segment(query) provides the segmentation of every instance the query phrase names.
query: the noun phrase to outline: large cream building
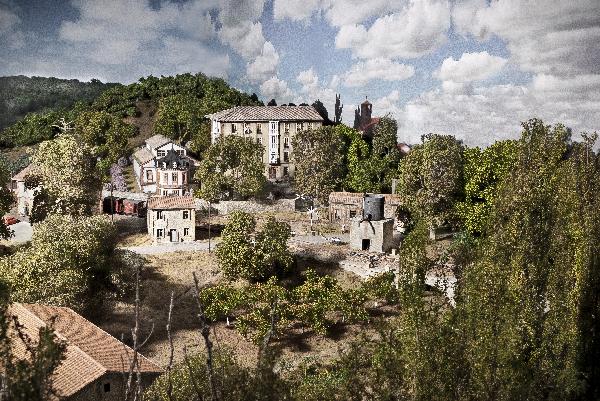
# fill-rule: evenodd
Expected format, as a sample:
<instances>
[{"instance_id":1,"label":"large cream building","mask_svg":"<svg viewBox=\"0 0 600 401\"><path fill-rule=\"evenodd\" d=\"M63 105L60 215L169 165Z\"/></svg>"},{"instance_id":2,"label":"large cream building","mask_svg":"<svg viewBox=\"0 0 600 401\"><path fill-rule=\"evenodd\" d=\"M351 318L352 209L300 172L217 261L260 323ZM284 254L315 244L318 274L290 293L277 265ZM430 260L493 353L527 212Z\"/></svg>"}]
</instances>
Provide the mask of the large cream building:
<instances>
[{"instance_id":1,"label":"large cream building","mask_svg":"<svg viewBox=\"0 0 600 401\"><path fill-rule=\"evenodd\" d=\"M231 135L243 136L263 145L265 149L263 156L266 177L271 180L284 180L294 175L294 167L291 161L292 139L297 132L310 129L315 129L322 126L324 120L312 106L239 106L205 116L211 120L212 126L211 142L214 143L220 136Z\"/></svg>"}]
</instances>

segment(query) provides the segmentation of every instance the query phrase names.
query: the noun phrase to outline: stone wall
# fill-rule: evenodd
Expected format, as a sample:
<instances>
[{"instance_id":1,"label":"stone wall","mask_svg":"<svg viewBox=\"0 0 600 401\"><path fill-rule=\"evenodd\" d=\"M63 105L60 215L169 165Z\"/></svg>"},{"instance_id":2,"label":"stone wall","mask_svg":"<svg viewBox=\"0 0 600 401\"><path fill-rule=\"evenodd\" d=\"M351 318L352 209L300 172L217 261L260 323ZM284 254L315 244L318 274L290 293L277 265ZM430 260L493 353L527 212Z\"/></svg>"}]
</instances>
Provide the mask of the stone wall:
<instances>
[{"instance_id":1,"label":"stone wall","mask_svg":"<svg viewBox=\"0 0 600 401\"><path fill-rule=\"evenodd\" d=\"M360 250L368 250L374 252L388 252L394 247L394 238L393 231L394 223L392 219L373 221L360 221L360 217L350 221L350 245L353 249ZM365 248L365 241L368 241L368 246Z\"/></svg>"},{"instance_id":2,"label":"stone wall","mask_svg":"<svg viewBox=\"0 0 600 401\"><path fill-rule=\"evenodd\" d=\"M270 203L261 203L254 201L221 201L218 203L213 203L211 206L218 211L219 214L228 214L237 210L250 213L273 212L293 212L295 209L295 203L294 199L281 199Z\"/></svg>"}]
</instances>

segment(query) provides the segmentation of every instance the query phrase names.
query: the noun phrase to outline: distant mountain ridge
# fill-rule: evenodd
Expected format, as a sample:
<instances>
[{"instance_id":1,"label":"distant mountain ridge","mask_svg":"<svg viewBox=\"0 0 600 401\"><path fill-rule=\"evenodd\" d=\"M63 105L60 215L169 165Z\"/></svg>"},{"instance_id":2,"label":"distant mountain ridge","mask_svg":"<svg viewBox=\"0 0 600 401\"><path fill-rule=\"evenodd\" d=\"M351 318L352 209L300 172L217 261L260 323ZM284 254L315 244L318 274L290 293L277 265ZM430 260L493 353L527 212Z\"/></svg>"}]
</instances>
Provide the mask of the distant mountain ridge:
<instances>
[{"instance_id":1,"label":"distant mountain ridge","mask_svg":"<svg viewBox=\"0 0 600 401\"><path fill-rule=\"evenodd\" d=\"M117 83L104 83L93 78L90 82L84 82L74 79L67 79L39 77L29 77L20 75L0 77L0 131L8 126L21 119L28 113L33 112L53 111L71 108L77 101L90 102L97 98L104 91L112 87L122 85Z\"/></svg>"}]
</instances>

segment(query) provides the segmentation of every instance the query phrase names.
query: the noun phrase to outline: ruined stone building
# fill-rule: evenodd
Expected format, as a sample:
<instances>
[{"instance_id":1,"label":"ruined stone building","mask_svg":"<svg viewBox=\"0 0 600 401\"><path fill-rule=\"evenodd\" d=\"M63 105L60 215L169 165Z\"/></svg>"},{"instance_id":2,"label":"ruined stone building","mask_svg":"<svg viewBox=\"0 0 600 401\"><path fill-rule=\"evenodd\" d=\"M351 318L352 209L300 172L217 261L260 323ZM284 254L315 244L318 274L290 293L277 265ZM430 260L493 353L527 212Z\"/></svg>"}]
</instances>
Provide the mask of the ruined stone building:
<instances>
[{"instance_id":1,"label":"ruined stone building","mask_svg":"<svg viewBox=\"0 0 600 401\"><path fill-rule=\"evenodd\" d=\"M11 189L15 196L17 203L17 209L19 215L26 216L30 216L33 206L36 189L30 189L26 188L25 183L26 179L33 170L33 165L30 164L11 178Z\"/></svg>"},{"instance_id":2,"label":"ruined stone building","mask_svg":"<svg viewBox=\"0 0 600 401\"><path fill-rule=\"evenodd\" d=\"M195 169L199 162L187 154L187 150L183 147L175 143L171 140L161 135L155 135L146 140L145 145L136 151L133 156L133 166L137 182L141 190L146 193L164 196L179 196L188 195L191 191L190 183Z\"/></svg>"},{"instance_id":3,"label":"ruined stone building","mask_svg":"<svg viewBox=\"0 0 600 401\"><path fill-rule=\"evenodd\" d=\"M294 176L294 166L291 162L292 140L296 133L308 129L317 129L323 125L323 119L312 106L239 106L205 116L212 121L211 142L214 143L219 137L227 135L236 135L248 138L264 146L263 161L265 165L265 176L271 181L287 179Z\"/></svg>"},{"instance_id":4,"label":"ruined stone building","mask_svg":"<svg viewBox=\"0 0 600 401\"><path fill-rule=\"evenodd\" d=\"M363 205L366 194L362 193L344 192L331 192L328 201L329 202L328 213L330 222L343 224L347 224L352 219L363 214ZM398 207L401 201L399 195L393 194L378 194L384 198L384 217L388 219L394 219Z\"/></svg>"},{"instance_id":5,"label":"ruined stone building","mask_svg":"<svg viewBox=\"0 0 600 401\"><path fill-rule=\"evenodd\" d=\"M155 243L167 243L190 242L195 240L195 213L196 207L194 198L190 196L153 196L148 199L147 206L147 225L148 233Z\"/></svg>"},{"instance_id":6,"label":"ruined stone building","mask_svg":"<svg viewBox=\"0 0 600 401\"><path fill-rule=\"evenodd\" d=\"M395 246L394 235L394 219L384 217L384 197L381 195L364 195L363 202L362 214L355 217L350 220L350 245L353 249L372 252L388 252Z\"/></svg>"}]
</instances>

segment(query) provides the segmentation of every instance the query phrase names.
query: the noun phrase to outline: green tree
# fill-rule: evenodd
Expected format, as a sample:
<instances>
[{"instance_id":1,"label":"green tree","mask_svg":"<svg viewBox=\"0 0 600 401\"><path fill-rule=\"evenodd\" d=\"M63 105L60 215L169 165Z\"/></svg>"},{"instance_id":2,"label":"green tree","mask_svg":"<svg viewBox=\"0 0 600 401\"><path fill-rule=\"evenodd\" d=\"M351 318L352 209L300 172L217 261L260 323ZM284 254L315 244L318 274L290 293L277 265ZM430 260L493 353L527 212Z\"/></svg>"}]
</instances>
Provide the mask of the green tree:
<instances>
[{"instance_id":1,"label":"green tree","mask_svg":"<svg viewBox=\"0 0 600 401\"><path fill-rule=\"evenodd\" d=\"M312 106L323 119L323 125L332 125L332 123L330 119L329 118L327 109L322 102L318 99L314 102L313 102Z\"/></svg>"},{"instance_id":2,"label":"green tree","mask_svg":"<svg viewBox=\"0 0 600 401\"><path fill-rule=\"evenodd\" d=\"M297 133L292 140L292 160L295 165L294 187L297 192L310 195L322 202L326 202L330 193L339 187L344 177L344 155L343 148L344 144L340 135L334 128L330 127L321 127L315 130L308 130Z\"/></svg>"},{"instance_id":3,"label":"green tree","mask_svg":"<svg viewBox=\"0 0 600 401\"><path fill-rule=\"evenodd\" d=\"M335 130L340 133L344 141L345 154L344 163L346 174L343 185L346 189L356 192L378 192L374 184L377 182L377 172L375 168L378 164L374 164L371 158L371 151L368 143L362 137L360 132L343 124L335 125Z\"/></svg>"},{"instance_id":4,"label":"green tree","mask_svg":"<svg viewBox=\"0 0 600 401\"><path fill-rule=\"evenodd\" d=\"M217 248L216 252L220 267L228 277L234 279L239 277L254 281L267 279L275 275L280 275L288 272L293 263L293 258L287 247L287 241L292 236L288 223L278 222L272 217L268 218L260 231L256 231L256 223L252 215L244 212L237 211L230 214L228 221L222 234L222 239Z\"/></svg>"},{"instance_id":5,"label":"green tree","mask_svg":"<svg viewBox=\"0 0 600 401\"><path fill-rule=\"evenodd\" d=\"M114 253L116 238L111 222L102 216L88 217L74 217L58 215L51 215L45 220L35 225L30 247L20 249L12 255L0 258L0 279L8 283L13 301L32 303L40 302L68 306L81 310L97 301L97 295L103 290L111 287L110 278L111 267L118 262Z\"/></svg>"},{"instance_id":6,"label":"green tree","mask_svg":"<svg viewBox=\"0 0 600 401\"><path fill-rule=\"evenodd\" d=\"M398 129L397 122L388 115L380 119L379 123L375 127L374 131L370 163L371 171L375 171L375 176L372 184L373 188L372 192L387 193L391 192L391 185L392 179L397 177L398 173L398 166L400 162L401 154L397 147L397 133Z\"/></svg>"},{"instance_id":7,"label":"green tree","mask_svg":"<svg viewBox=\"0 0 600 401\"><path fill-rule=\"evenodd\" d=\"M488 217L497 193L497 188L500 182L509 175L515 163L517 142L512 140L505 140L496 142L483 150L477 147L464 149L464 201L456 203L456 211L463 227L471 234L477 235L482 234Z\"/></svg>"},{"instance_id":8,"label":"green tree","mask_svg":"<svg viewBox=\"0 0 600 401\"><path fill-rule=\"evenodd\" d=\"M90 215L96 206L101 182L98 176L93 151L89 145L80 142L73 134L63 133L54 140L42 142L31 158L34 166L28 186L33 187L41 186L40 192L42 196L36 200L38 208L54 213L77 215ZM40 213L36 219L43 219L45 213ZM41 204L42 200L46 204Z\"/></svg>"},{"instance_id":9,"label":"green tree","mask_svg":"<svg viewBox=\"0 0 600 401\"><path fill-rule=\"evenodd\" d=\"M409 154L400 162L399 173L399 183L397 191L402 197L408 209L412 215L425 219L431 228L448 221L452 221L454 217L453 211L456 203L462 199L463 179L463 145L452 136L429 134L423 137L423 143L414 147Z\"/></svg>"},{"instance_id":10,"label":"green tree","mask_svg":"<svg viewBox=\"0 0 600 401\"><path fill-rule=\"evenodd\" d=\"M159 100L159 106L156 120L154 128L154 132L175 140L180 143L194 142L196 150L203 150L201 146L207 146L210 139L210 132L203 123L204 117L204 108L201 101L192 95L186 94L175 94Z\"/></svg>"},{"instance_id":11,"label":"green tree","mask_svg":"<svg viewBox=\"0 0 600 401\"><path fill-rule=\"evenodd\" d=\"M208 149L194 177L201 183L197 196L212 202L220 199L226 191L230 197L249 197L259 194L264 188L266 181L264 174L264 166L262 160L264 149L262 145L255 143L249 139L231 135L220 138Z\"/></svg>"},{"instance_id":12,"label":"green tree","mask_svg":"<svg viewBox=\"0 0 600 401\"><path fill-rule=\"evenodd\" d=\"M128 155L131 150L128 144L129 138L133 137L137 132L135 127L126 123L120 118L103 111L98 112L90 111L80 113L75 122L75 132L83 141L87 145L91 148L91 153L98 158L97 167L103 175L107 174L109 169L112 164L116 163L118 159Z\"/></svg>"}]
</instances>

